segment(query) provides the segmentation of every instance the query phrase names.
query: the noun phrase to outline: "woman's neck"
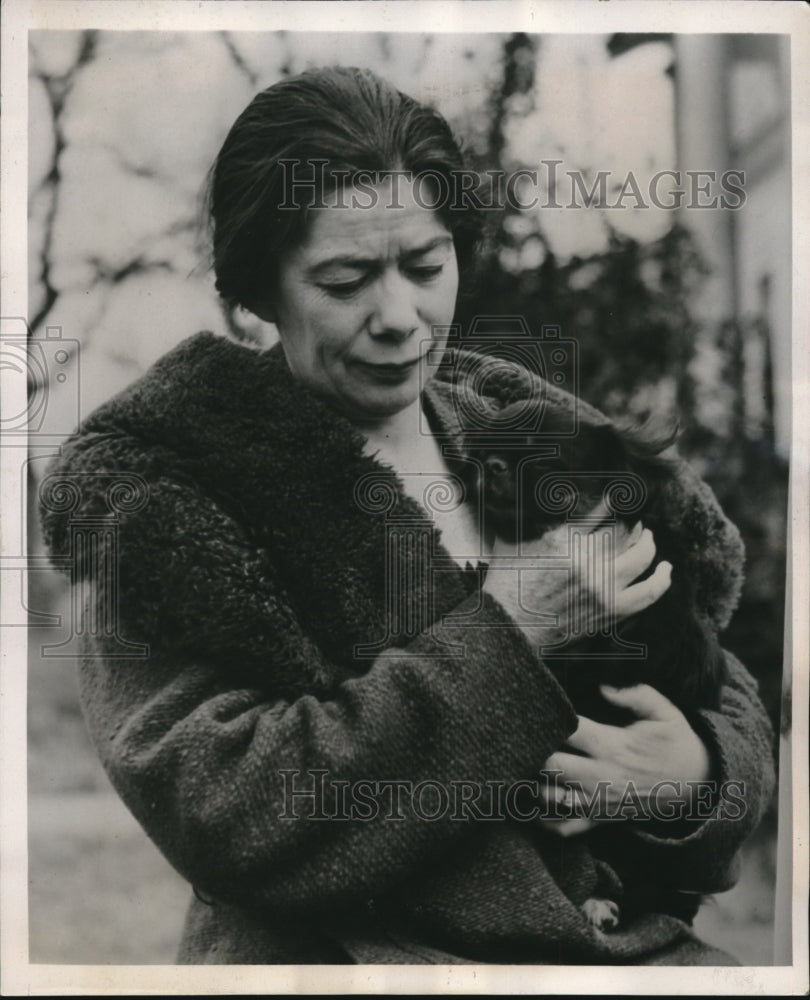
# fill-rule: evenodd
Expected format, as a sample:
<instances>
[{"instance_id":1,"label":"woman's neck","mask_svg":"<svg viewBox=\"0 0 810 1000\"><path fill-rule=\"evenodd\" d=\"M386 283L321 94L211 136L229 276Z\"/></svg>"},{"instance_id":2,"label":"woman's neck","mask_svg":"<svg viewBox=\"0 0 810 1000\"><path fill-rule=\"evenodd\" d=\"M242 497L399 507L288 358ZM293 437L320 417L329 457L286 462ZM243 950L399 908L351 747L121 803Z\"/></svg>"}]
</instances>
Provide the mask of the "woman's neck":
<instances>
[{"instance_id":1,"label":"woman's neck","mask_svg":"<svg viewBox=\"0 0 810 1000\"><path fill-rule=\"evenodd\" d=\"M392 468L400 476L404 491L422 507L441 533L441 544L453 559L463 568L469 563L475 566L478 562L489 558L486 541L481 536L477 515L470 503L464 503L465 491L457 476L452 474L448 468L439 444L421 413L421 400L417 400L414 405L371 428L360 428L366 435L367 442L364 450ZM426 499L432 485L442 486L442 501L438 506Z\"/></svg>"},{"instance_id":2,"label":"woman's neck","mask_svg":"<svg viewBox=\"0 0 810 1000\"><path fill-rule=\"evenodd\" d=\"M358 429L366 436L367 442L366 451L372 454L378 452L386 459L400 458L393 463L398 466L403 462L408 463L408 457L423 454L424 446L430 442L422 438L431 438L422 422L421 409L421 402L418 397L410 406L374 424L360 425Z\"/></svg>"}]
</instances>

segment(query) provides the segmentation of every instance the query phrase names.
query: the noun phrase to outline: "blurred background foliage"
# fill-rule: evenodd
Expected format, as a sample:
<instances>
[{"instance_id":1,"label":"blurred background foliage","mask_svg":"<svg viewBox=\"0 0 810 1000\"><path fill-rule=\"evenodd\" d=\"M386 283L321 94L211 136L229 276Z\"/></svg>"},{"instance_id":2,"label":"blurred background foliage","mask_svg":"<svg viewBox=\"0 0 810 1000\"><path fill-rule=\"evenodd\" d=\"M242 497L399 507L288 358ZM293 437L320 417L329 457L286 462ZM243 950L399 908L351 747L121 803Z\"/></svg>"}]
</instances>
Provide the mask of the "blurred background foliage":
<instances>
[{"instance_id":1,"label":"blurred background foliage","mask_svg":"<svg viewBox=\"0 0 810 1000\"><path fill-rule=\"evenodd\" d=\"M643 191L656 170L745 168L747 202L739 211L577 208L492 211L475 273L460 298L456 320L462 340L479 316L522 316L535 337L551 324L578 343L580 395L609 413L678 418L682 450L711 485L744 536L749 559L743 601L723 641L754 672L778 732L781 705L790 373L789 145L784 48L770 40L739 36L418 34L62 32L41 31L30 34L29 322L33 339L62 338L75 377L56 382L49 368L31 391L47 393L48 423L66 433L86 414L137 377L176 343L202 328L253 339L270 332L251 314L227 311L215 294L200 225L201 185L229 126L256 91L309 66L338 63L368 66L447 116L478 171L534 169L551 158L592 182L599 171L608 171L613 195L631 171ZM86 797L109 792L81 727L73 680L38 652L55 630L44 627L47 613L67 612L63 578L45 572L29 574L29 606L35 621L30 668L29 773L31 795L52 796L32 811L32 959L72 961L170 961L179 925L173 901L164 939L146 919L141 937L109 933L110 912L124 893L136 898L172 883L158 858L112 803L122 847L139 859L128 884L114 856L115 888L94 898L94 911L76 913L64 900L66 856L81 870L90 854L110 849L102 829L77 821L75 837L54 845L53 818L70 810L63 796L78 795L88 816L96 815ZM771 962L774 811L752 851L740 896L703 919L703 932L754 965ZM54 446L33 436L29 466L29 527L33 553L41 552L35 508L37 486ZM98 925L97 945L78 945L72 928Z\"/></svg>"},{"instance_id":2,"label":"blurred background foliage","mask_svg":"<svg viewBox=\"0 0 810 1000\"><path fill-rule=\"evenodd\" d=\"M702 307L701 298L713 275L722 280L727 255L746 264L740 232L731 227L727 243L690 228L690 216L704 210L660 211L653 206L619 211L563 208L525 212L510 207L493 221L473 279L456 316L463 336L481 315L521 315L534 336L542 339L544 326L553 325L578 344L578 384L581 397L612 415L677 420L681 428L680 448L714 489L747 544L747 578L740 606L723 642L744 661L757 678L777 734L780 726L785 582L787 489L786 440L777 441L774 353L783 367L787 330L773 330L774 311L761 296L756 311L747 311L736 287L743 282L768 290L783 259L784 247L766 262L731 275L725 289L709 288L709 294L726 299L727 313ZM487 156L477 155L479 170L499 166L513 172L558 157L565 166L574 162L592 185L597 170L609 170L608 202L615 200L630 170L649 205L645 180L679 161L677 147L687 145L686 128L700 135L712 122L677 113L677 48L663 35L553 40L549 57L547 40L518 35L505 41L500 89L491 96ZM568 99L549 107L550 74L577 63L588 66L583 82L591 83L600 67L601 109L592 89ZM717 110L730 126L735 61L743 64L732 36L713 53L728 76L729 99ZM765 117L766 145L785 140L773 126L785 112L773 83L771 109L751 108L748 114ZM768 48L756 52L778 80L778 61ZM727 137L726 163L746 162ZM551 201L565 203L574 197L560 185ZM754 171L748 211L763 179ZM761 229L756 236L767 248L775 234ZM561 135L556 127L559 115L570 118ZM784 166L782 158L772 156L771 173ZM606 70L618 61L626 64L612 75ZM603 115L624 134L611 127L605 135ZM789 229L775 233L789 243Z\"/></svg>"}]
</instances>

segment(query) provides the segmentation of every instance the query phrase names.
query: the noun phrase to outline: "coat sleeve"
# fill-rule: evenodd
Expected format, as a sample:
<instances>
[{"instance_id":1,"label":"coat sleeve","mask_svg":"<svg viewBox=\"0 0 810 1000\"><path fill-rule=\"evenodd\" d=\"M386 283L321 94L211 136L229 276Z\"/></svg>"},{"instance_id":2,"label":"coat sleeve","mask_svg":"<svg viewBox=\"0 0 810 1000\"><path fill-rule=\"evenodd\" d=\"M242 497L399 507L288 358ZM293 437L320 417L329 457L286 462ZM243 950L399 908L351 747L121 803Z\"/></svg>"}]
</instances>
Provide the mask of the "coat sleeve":
<instances>
[{"instance_id":1,"label":"coat sleeve","mask_svg":"<svg viewBox=\"0 0 810 1000\"><path fill-rule=\"evenodd\" d=\"M468 641L468 655L461 661L420 658L420 639L411 644L407 657L381 655L366 675L344 682L334 696L322 701L306 694L292 701L270 698L260 688L233 688L202 659L181 659L154 649L148 661L107 659L103 639L97 639L82 665L82 697L92 736L111 780L130 809L173 865L199 889L228 901L303 913L375 895L405 877L433 851L460 835L465 824L449 812L435 822L416 814L407 794L400 799L401 810L388 805L386 781L424 782L452 793L453 782L473 783L477 789L498 778L508 783L535 775L548 755L563 742L574 723L542 666L513 630L500 629L506 614L489 601L473 644L460 631L445 629L442 639ZM356 801L365 804L358 818L326 820ZM348 787L348 804L338 805L334 792L338 782ZM429 793L422 806L432 813Z\"/></svg>"},{"instance_id":2,"label":"coat sleeve","mask_svg":"<svg viewBox=\"0 0 810 1000\"><path fill-rule=\"evenodd\" d=\"M354 906L406 879L428 858L457 840L469 824L450 808L433 821L435 794L452 794L455 781L487 791L487 782L531 779L575 727L576 718L562 690L500 606L488 596L472 595L457 611L472 611L482 601L475 629L439 624L432 636L466 648L462 657L436 658L434 644L426 635L378 657L364 675L347 679L322 694L293 694L272 681L296 664L314 676L328 676L330 668L317 644L305 635L281 589L265 576L260 592L268 618L277 626L261 672L254 659L246 670L238 657L166 644L146 633L151 645L148 658L121 657L114 638L102 631L90 638L80 670L82 704L92 738L111 781L133 814L174 867L202 893L240 906L301 916ZM240 525L195 485L154 475L150 480L149 517L122 517L119 569L124 579L122 594L147 590L159 566L149 569L132 555L142 531L160 532L149 547L170 564L169 546L176 519L203 505L218 522L218 558L235 572L248 563L254 547ZM425 783L422 797L401 794L396 806L389 805L393 782ZM186 580L172 579L176 597L202 587L189 566ZM362 800L357 818L337 819L340 789L349 804ZM145 601L148 620L161 624L161 601ZM97 579L90 584L90 601L97 601L105 582ZM122 631L125 637L132 620L123 606ZM82 459L75 454L69 467L79 475ZM58 534L55 521L46 527L54 545Z\"/></svg>"},{"instance_id":3,"label":"coat sleeve","mask_svg":"<svg viewBox=\"0 0 810 1000\"><path fill-rule=\"evenodd\" d=\"M635 832L634 867L649 870L656 881L671 888L700 893L720 892L732 887L739 876L739 849L761 820L770 803L775 783L772 727L758 694L756 682L733 654L725 652L729 676L722 688L719 710L702 710L694 723L714 762L710 815L703 820L686 818L669 823L661 821L647 829L640 825Z\"/></svg>"}]
</instances>

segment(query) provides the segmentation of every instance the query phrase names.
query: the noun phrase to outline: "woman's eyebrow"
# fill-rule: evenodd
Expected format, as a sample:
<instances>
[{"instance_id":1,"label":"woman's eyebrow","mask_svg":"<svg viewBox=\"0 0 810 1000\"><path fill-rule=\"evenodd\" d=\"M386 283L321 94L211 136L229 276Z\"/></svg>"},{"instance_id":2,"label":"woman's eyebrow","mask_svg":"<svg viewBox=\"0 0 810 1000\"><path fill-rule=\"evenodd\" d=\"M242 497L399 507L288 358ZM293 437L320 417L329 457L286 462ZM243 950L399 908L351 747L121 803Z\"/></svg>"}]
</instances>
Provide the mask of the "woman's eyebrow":
<instances>
[{"instance_id":1,"label":"woman's eyebrow","mask_svg":"<svg viewBox=\"0 0 810 1000\"><path fill-rule=\"evenodd\" d=\"M307 268L306 274L310 277L317 277L324 272L334 267L340 267L342 266L356 268L372 267L379 263L377 258L366 257L358 255L344 254L326 258L317 262Z\"/></svg>"},{"instance_id":2,"label":"woman's eyebrow","mask_svg":"<svg viewBox=\"0 0 810 1000\"><path fill-rule=\"evenodd\" d=\"M448 234L443 234L432 239L424 244L406 251L402 256L407 259L424 255L434 249L452 244L452 237Z\"/></svg>"},{"instance_id":3,"label":"woman's eyebrow","mask_svg":"<svg viewBox=\"0 0 810 1000\"><path fill-rule=\"evenodd\" d=\"M356 268L373 267L379 265L381 259L374 257L367 257L360 254L340 254L317 262L307 269L308 277L317 277L329 268L342 266ZM449 234L435 237L425 243L407 250L402 255L402 259L409 260L423 255L435 249L452 244L452 238Z\"/></svg>"}]
</instances>

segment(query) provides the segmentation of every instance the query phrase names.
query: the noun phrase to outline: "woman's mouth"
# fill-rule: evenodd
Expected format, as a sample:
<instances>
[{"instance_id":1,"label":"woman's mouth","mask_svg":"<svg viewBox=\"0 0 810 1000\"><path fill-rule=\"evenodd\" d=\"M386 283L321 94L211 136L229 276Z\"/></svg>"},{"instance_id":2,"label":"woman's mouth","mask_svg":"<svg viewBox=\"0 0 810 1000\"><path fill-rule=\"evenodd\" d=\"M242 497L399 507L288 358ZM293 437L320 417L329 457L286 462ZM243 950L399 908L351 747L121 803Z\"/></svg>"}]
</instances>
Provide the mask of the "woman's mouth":
<instances>
[{"instance_id":1,"label":"woman's mouth","mask_svg":"<svg viewBox=\"0 0 810 1000\"><path fill-rule=\"evenodd\" d=\"M391 382L403 381L411 375L422 359L418 357L409 361L398 363L373 363L361 361L356 362L357 366L365 373L380 381Z\"/></svg>"}]
</instances>

